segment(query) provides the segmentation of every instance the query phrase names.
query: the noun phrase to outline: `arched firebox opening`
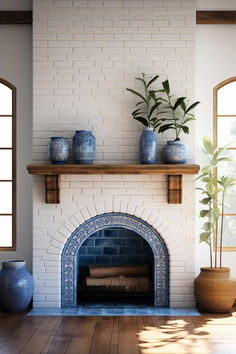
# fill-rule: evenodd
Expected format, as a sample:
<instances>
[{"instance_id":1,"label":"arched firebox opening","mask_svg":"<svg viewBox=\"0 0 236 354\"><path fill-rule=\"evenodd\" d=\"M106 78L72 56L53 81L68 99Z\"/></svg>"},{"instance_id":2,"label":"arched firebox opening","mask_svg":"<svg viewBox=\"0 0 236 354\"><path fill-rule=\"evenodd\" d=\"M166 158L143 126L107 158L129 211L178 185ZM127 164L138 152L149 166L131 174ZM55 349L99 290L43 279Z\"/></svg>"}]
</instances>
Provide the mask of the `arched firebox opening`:
<instances>
[{"instance_id":1,"label":"arched firebox opening","mask_svg":"<svg viewBox=\"0 0 236 354\"><path fill-rule=\"evenodd\" d=\"M81 304L86 304L86 300L102 302L113 301L114 297L118 303L122 301L130 304L140 300L146 305L152 305L160 307L169 307L169 260L167 248L162 238L157 231L144 221L132 215L121 213L107 213L92 218L82 224L74 231L65 244L62 255L62 307L75 307ZM142 291L137 291L131 286L132 291L128 291L131 278L121 275L121 280L124 291L114 291L114 287L105 287L99 276L96 282L89 272L102 268L107 267L123 269L132 266L131 267L137 266L140 271L140 265L144 273L140 275L145 277L140 283ZM149 289L144 286L146 274L144 274L148 266ZM124 285L123 281L128 281L128 286ZM103 284L100 288L96 286ZM112 291L105 291L109 288ZM136 284L138 279L134 279Z\"/></svg>"}]
</instances>

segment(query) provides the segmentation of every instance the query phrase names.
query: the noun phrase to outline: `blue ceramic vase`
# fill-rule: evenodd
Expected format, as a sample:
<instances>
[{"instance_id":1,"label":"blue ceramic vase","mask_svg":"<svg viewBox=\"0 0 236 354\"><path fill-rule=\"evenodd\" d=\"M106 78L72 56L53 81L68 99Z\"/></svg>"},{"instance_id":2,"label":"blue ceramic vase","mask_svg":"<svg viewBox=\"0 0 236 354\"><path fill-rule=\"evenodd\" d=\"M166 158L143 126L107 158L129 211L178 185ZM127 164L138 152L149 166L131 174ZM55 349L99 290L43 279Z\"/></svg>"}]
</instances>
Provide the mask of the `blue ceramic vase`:
<instances>
[{"instance_id":1,"label":"blue ceramic vase","mask_svg":"<svg viewBox=\"0 0 236 354\"><path fill-rule=\"evenodd\" d=\"M178 140L173 140L175 141L167 141L167 144L163 147L162 152L162 159L165 163L172 164L183 164L187 162L188 158L188 149L186 145L182 142Z\"/></svg>"},{"instance_id":2,"label":"blue ceramic vase","mask_svg":"<svg viewBox=\"0 0 236 354\"><path fill-rule=\"evenodd\" d=\"M0 307L3 311L10 312L20 312L25 310L28 306L33 296L34 282L33 278L27 270L25 266L26 262L23 260L7 260L2 262L2 269L0 272Z\"/></svg>"},{"instance_id":3,"label":"blue ceramic vase","mask_svg":"<svg viewBox=\"0 0 236 354\"><path fill-rule=\"evenodd\" d=\"M143 164L154 164L156 159L157 149L157 141L155 133L154 133L152 128L144 127L143 132L140 137L139 150L140 158L140 162Z\"/></svg>"},{"instance_id":4,"label":"blue ceramic vase","mask_svg":"<svg viewBox=\"0 0 236 354\"><path fill-rule=\"evenodd\" d=\"M87 130L78 130L73 137L73 151L75 162L78 164L92 164L93 162L95 151L95 138L91 131Z\"/></svg>"},{"instance_id":5,"label":"blue ceramic vase","mask_svg":"<svg viewBox=\"0 0 236 354\"><path fill-rule=\"evenodd\" d=\"M68 159L69 155L69 145L67 141L67 138L63 137L51 137L51 140L48 145L48 152L49 160L52 161L53 164L65 164Z\"/></svg>"}]
</instances>

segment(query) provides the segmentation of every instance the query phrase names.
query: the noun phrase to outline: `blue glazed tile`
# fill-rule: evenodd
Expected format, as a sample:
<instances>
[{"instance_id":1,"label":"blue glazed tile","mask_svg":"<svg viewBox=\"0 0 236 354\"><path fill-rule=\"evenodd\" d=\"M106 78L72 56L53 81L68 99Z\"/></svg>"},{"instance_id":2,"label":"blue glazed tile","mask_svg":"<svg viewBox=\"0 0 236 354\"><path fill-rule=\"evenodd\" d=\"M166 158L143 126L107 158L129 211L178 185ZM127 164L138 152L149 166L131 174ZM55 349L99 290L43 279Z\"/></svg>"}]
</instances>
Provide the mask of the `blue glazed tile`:
<instances>
[{"instance_id":1,"label":"blue glazed tile","mask_svg":"<svg viewBox=\"0 0 236 354\"><path fill-rule=\"evenodd\" d=\"M111 241L111 246L124 246L126 241L125 239L120 239L116 238L118 239L113 239L109 240Z\"/></svg>"},{"instance_id":2,"label":"blue glazed tile","mask_svg":"<svg viewBox=\"0 0 236 354\"><path fill-rule=\"evenodd\" d=\"M142 264L143 261L142 260L139 256L128 256L127 259L128 257L128 262L131 264Z\"/></svg>"},{"instance_id":3,"label":"blue glazed tile","mask_svg":"<svg viewBox=\"0 0 236 354\"><path fill-rule=\"evenodd\" d=\"M119 250L119 254L122 255L133 255L134 253L134 249L130 247L120 247Z\"/></svg>"},{"instance_id":4,"label":"blue glazed tile","mask_svg":"<svg viewBox=\"0 0 236 354\"><path fill-rule=\"evenodd\" d=\"M51 308L42 309L38 308L32 309L26 316L95 316L93 315L102 316L201 316L197 309L194 308L178 309L138 306L128 306L124 305L120 306L99 306L95 305L84 306L80 306L73 308L63 308L59 309Z\"/></svg>"},{"instance_id":5,"label":"blue glazed tile","mask_svg":"<svg viewBox=\"0 0 236 354\"><path fill-rule=\"evenodd\" d=\"M141 246L142 244L142 240L139 238L135 238L137 239L127 239L126 241L126 245L129 246Z\"/></svg>"},{"instance_id":6,"label":"blue glazed tile","mask_svg":"<svg viewBox=\"0 0 236 354\"><path fill-rule=\"evenodd\" d=\"M102 255L103 248L99 247L87 247L87 254L90 255L94 255L94 256L98 255Z\"/></svg>"},{"instance_id":7,"label":"blue glazed tile","mask_svg":"<svg viewBox=\"0 0 236 354\"><path fill-rule=\"evenodd\" d=\"M79 256L84 255L86 255L86 252L87 248L83 246L81 246L79 250Z\"/></svg>"},{"instance_id":8,"label":"blue glazed tile","mask_svg":"<svg viewBox=\"0 0 236 354\"><path fill-rule=\"evenodd\" d=\"M101 265L107 265L111 264L111 260L110 257L106 256L96 256L96 264Z\"/></svg>"},{"instance_id":9,"label":"blue glazed tile","mask_svg":"<svg viewBox=\"0 0 236 354\"><path fill-rule=\"evenodd\" d=\"M112 244L111 245L111 240L109 239L96 239L95 242L95 246L99 246L102 247L107 246L111 246Z\"/></svg>"},{"instance_id":10,"label":"blue glazed tile","mask_svg":"<svg viewBox=\"0 0 236 354\"><path fill-rule=\"evenodd\" d=\"M103 237L107 237L111 238L118 237L119 233L119 231L115 229L105 229L107 230L103 230Z\"/></svg>"},{"instance_id":11,"label":"blue glazed tile","mask_svg":"<svg viewBox=\"0 0 236 354\"><path fill-rule=\"evenodd\" d=\"M112 265L117 265L117 266L121 265L125 265L129 264L127 262L127 257L123 256L113 256L112 259Z\"/></svg>"},{"instance_id":12,"label":"blue glazed tile","mask_svg":"<svg viewBox=\"0 0 236 354\"><path fill-rule=\"evenodd\" d=\"M79 256L79 263L83 265L90 264L95 264L94 261L95 263L95 258L92 256Z\"/></svg>"},{"instance_id":13,"label":"blue glazed tile","mask_svg":"<svg viewBox=\"0 0 236 354\"><path fill-rule=\"evenodd\" d=\"M104 255L117 255L118 253L118 249L115 247L104 247L103 252Z\"/></svg>"},{"instance_id":14,"label":"blue glazed tile","mask_svg":"<svg viewBox=\"0 0 236 354\"><path fill-rule=\"evenodd\" d=\"M94 240L91 236L91 238L89 238L83 242L82 247L85 246L94 246Z\"/></svg>"}]
</instances>

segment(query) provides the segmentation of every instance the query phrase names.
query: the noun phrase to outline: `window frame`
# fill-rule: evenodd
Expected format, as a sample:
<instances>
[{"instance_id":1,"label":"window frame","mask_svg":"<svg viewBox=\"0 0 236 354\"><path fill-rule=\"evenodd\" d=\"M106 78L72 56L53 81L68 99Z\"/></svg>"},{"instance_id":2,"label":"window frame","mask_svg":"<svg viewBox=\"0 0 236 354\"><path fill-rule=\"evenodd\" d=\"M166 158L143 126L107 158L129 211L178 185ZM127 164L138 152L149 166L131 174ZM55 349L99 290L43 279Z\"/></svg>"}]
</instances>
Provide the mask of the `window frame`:
<instances>
[{"instance_id":1,"label":"window frame","mask_svg":"<svg viewBox=\"0 0 236 354\"><path fill-rule=\"evenodd\" d=\"M3 115L3 117L7 117L8 116L12 117L12 147L10 148L0 148L2 150L12 150L12 181L11 179L12 185L12 213L10 214L0 214L1 215L11 215L12 217L12 246L10 247L1 247L0 245L0 251L16 251L16 87L4 79L0 78L0 83L6 86L10 89L12 90L12 114L10 115ZM0 117L2 116L1 114Z\"/></svg>"},{"instance_id":2,"label":"window frame","mask_svg":"<svg viewBox=\"0 0 236 354\"><path fill-rule=\"evenodd\" d=\"M224 80L218 84L213 88L213 144L214 148L217 148L218 144L217 138L218 134L218 122L217 118L220 117L235 117L236 119L236 114L234 115L222 115L218 114L217 110L218 104L218 98L217 96L218 90L232 82L236 82L236 76L234 76ZM228 252L235 252L236 250L236 246L231 246L233 247L223 247L222 250ZM216 235L218 231L218 226L216 222L216 225L214 237L214 249L216 249ZM236 147L230 147L226 149L229 150L235 150L236 152ZM232 215L236 215L235 213L227 213L223 214L228 216ZM217 250L219 250L219 247L217 247Z\"/></svg>"}]
</instances>

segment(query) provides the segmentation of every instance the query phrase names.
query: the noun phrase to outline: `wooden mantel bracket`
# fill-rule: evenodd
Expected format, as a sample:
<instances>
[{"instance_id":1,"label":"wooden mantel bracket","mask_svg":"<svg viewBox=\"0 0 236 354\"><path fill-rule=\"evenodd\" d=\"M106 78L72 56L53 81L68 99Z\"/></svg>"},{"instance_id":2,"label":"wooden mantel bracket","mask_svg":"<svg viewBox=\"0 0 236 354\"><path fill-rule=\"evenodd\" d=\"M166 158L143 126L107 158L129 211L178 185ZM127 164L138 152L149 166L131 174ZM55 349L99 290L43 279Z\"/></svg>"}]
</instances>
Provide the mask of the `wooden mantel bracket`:
<instances>
[{"instance_id":1,"label":"wooden mantel bracket","mask_svg":"<svg viewBox=\"0 0 236 354\"><path fill-rule=\"evenodd\" d=\"M182 175L168 175L168 203L171 204L181 204L182 202Z\"/></svg>"},{"instance_id":2,"label":"wooden mantel bracket","mask_svg":"<svg viewBox=\"0 0 236 354\"><path fill-rule=\"evenodd\" d=\"M45 175L45 185L46 199L46 203L49 204L59 204L60 202L60 175Z\"/></svg>"},{"instance_id":3,"label":"wooden mantel bracket","mask_svg":"<svg viewBox=\"0 0 236 354\"><path fill-rule=\"evenodd\" d=\"M63 165L43 164L27 165L28 173L35 175L44 175L45 177L46 203L52 204L56 204L60 203L60 175L71 175L90 174L94 175L99 174L99 175L110 174L124 175L141 174L151 174L168 175L168 203L173 204L182 204L182 175L194 175L198 173L200 166L195 164L187 164L169 165L165 164L143 165L134 164L130 165L122 164L103 164L85 165L67 164Z\"/></svg>"}]
</instances>

